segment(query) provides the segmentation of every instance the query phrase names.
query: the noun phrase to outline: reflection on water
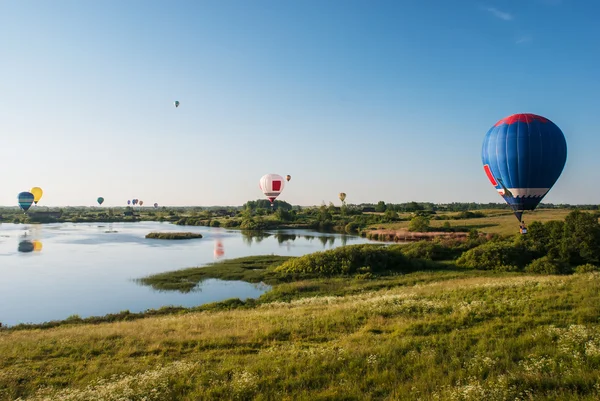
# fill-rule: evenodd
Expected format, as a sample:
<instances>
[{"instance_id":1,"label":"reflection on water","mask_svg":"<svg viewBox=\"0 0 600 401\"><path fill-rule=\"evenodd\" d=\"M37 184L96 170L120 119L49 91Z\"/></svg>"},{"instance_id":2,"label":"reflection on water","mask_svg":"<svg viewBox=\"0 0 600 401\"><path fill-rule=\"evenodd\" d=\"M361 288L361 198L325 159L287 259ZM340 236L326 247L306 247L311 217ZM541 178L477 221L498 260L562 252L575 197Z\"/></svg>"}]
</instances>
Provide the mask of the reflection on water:
<instances>
[{"instance_id":1,"label":"reflection on water","mask_svg":"<svg viewBox=\"0 0 600 401\"><path fill-rule=\"evenodd\" d=\"M215 231L215 245L213 255L214 255L214 259L217 260L223 258L225 254L223 243L221 237L222 239L222 231L220 228L216 228Z\"/></svg>"},{"instance_id":2,"label":"reflection on water","mask_svg":"<svg viewBox=\"0 0 600 401\"><path fill-rule=\"evenodd\" d=\"M43 246L42 242L37 240L33 240L35 241L32 241L34 247L34 251L36 252L40 252L42 250Z\"/></svg>"},{"instance_id":3,"label":"reflection on water","mask_svg":"<svg viewBox=\"0 0 600 401\"><path fill-rule=\"evenodd\" d=\"M345 245L372 242L363 238L341 234L322 233L306 230L271 230L259 233L219 228L185 226L183 230L202 234L202 239L185 241L151 240L144 237L150 232L180 232L183 228L169 223L151 222L109 223L0 224L0 322L4 325L23 323L36 323L65 318L76 313L82 317L103 315L126 310L137 312L172 305L189 307L231 298L256 298L269 289L269 286L236 281L204 280L198 290L185 294L176 291L159 292L147 286L139 285L136 279L158 273L207 264L219 260L249 256L276 254L286 256L297 256Z\"/></svg>"},{"instance_id":4,"label":"reflection on water","mask_svg":"<svg viewBox=\"0 0 600 401\"><path fill-rule=\"evenodd\" d=\"M247 245L251 246L253 242L257 244L261 243L266 238L273 237L280 244L288 243L296 241L298 239L303 239L310 242L317 238L324 248L326 245L333 246L338 240L343 247L347 244L349 238L356 237L345 234L333 234L323 233L319 235L314 235L283 232L253 231L241 231L242 239Z\"/></svg>"},{"instance_id":5,"label":"reflection on water","mask_svg":"<svg viewBox=\"0 0 600 401\"><path fill-rule=\"evenodd\" d=\"M25 253L29 252L33 252L34 248L34 246L32 242L27 240L24 240L20 242L18 246L18 251L21 252Z\"/></svg>"},{"instance_id":6,"label":"reflection on water","mask_svg":"<svg viewBox=\"0 0 600 401\"><path fill-rule=\"evenodd\" d=\"M18 247L18 252L24 253L35 252L41 252L43 246L41 242L42 241L35 240L31 241L27 240L23 240L19 242Z\"/></svg>"}]
</instances>

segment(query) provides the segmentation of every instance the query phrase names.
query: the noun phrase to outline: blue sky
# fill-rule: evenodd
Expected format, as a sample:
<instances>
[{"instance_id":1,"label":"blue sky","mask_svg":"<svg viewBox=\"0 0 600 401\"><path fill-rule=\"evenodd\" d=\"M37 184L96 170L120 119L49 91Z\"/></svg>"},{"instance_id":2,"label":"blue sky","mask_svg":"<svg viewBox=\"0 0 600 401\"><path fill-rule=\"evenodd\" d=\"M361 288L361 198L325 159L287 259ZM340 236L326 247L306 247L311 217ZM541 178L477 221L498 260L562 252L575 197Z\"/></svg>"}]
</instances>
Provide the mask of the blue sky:
<instances>
[{"instance_id":1,"label":"blue sky","mask_svg":"<svg viewBox=\"0 0 600 401\"><path fill-rule=\"evenodd\" d=\"M600 26L597 22L600 3L553 0L435 1L278 0L150 1L133 0L13 1L0 0L0 125L1 145L0 205L16 205L16 194L37 185L46 191L40 205L93 205L100 195L108 206L124 205L132 197L163 205L237 205L262 196L257 183L266 172L293 175L280 198L293 204L310 205L337 200L338 192L347 192L347 202L467 201L502 202L485 176L481 162L481 144L488 129L500 119L514 113L529 112L548 117L565 132L569 153L564 172L544 201L559 203L599 203L600 189L591 183L600 167L597 115L599 107Z\"/></svg>"}]
</instances>

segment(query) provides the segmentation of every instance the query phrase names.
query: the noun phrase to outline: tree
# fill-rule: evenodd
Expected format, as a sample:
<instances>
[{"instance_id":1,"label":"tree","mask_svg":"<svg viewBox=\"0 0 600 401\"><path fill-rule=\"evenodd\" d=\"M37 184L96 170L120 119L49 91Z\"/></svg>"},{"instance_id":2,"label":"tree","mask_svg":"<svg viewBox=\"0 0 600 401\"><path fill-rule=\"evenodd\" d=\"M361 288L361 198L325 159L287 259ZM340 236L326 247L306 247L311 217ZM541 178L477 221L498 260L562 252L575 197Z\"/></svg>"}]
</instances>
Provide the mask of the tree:
<instances>
[{"instance_id":1,"label":"tree","mask_svg":"<svg viewBox=\"0 0 600 401\"><path fill-rule=\"evenodd\" d=\"M409 231L418 232L426 232L429 230L430 226L430 221L428 216L416 216L411 219L408 229Z\"/></svg>"},{"instance_id":2,"label":"tree","mask_svg":"<svg viewBox=\"0 0 600 401\"><path fill-rule=\"evenodd\" d=\"M375 209L376 212L385 212L386 210L386 205L384 201L379 201L376 206Z\"/></svg>"},{"instance_id":3,"label":"tree","mask_svg":"<svg viewBox=\"0 0 600 401\"><path fill-rule=\"evenodd\" d=\"M423 210L423 208L417 203L413 201L412 201L405 206L405 211L409 212L413 212Z\"/></svg>"},{"instance_id":4,"label":"tree","mask_svg":"<svg viewBox=\"0 0 600 401\"><path fill-rule=\"evenodd\" d=\"M590 213L581 212L580 210L575 210L565 217L563 240L561 246L560 253L563 260L574 266L586 263L598 263L600 252L600 227L597 217Z\"/></svg>"},{"instance_id":5,"label":"tree","mask_svg":"<svg viewBox=\"0 0 600 401\"><path fill-rule=\"evenodd\" d=\"M276 217L281 221L288 221L292 220L290 212L282 208L283 209L277 209L275 213Z\"/></svg>"},{"instance_id":6,"label":"tree","mask_svg":"<svg viewBox=\"0 0 600 401\"><path fill-rule=\"evenodd\" d=\"M390 208L388 208L385 212L384 216L386 221L395 221L399 219L398 213Z\"/></svg>"}]
</instances>

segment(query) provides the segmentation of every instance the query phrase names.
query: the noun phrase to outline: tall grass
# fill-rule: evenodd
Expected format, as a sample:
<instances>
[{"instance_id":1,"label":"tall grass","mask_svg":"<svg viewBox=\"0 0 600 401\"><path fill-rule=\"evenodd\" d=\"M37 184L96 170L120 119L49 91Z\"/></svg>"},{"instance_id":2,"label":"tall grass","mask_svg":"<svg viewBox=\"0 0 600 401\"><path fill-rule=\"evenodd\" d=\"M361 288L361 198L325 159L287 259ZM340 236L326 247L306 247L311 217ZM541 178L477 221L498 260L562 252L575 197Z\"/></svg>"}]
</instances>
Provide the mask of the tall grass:
<instances>
[{"instance_id":1,"label":"tall grass","mask_svg":"<svg viewBox=\"0 0 600 401\"><path fill-rule=\"evenodd\" d=\"M80 400L98 399L225 400L326 400L400 399L413 400L501 400L510 399L595 400L600 396L600 274L589 273L566 276L531 276L478 272L476 276L454 272L408 274L384 279L394 283L383 287L385 281L335 278L331 281L354 289L341 295L313 296L261 304L251 309L195 313L97 325L64 326L48 330L0 331L0 398Z\"/></svg>"}]
</instances>

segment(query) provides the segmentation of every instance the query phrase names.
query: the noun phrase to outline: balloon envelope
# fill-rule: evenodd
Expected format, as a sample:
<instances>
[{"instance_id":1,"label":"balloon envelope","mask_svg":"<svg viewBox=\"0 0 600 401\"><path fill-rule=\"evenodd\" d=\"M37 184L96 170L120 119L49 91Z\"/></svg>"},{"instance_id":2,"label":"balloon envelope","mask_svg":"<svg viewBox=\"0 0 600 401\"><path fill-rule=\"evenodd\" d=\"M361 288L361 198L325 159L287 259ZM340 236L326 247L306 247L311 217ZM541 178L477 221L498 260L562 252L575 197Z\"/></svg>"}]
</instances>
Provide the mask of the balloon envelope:
<instances>
[{"instance_id":1,"label":"balloon envelope","mask_svg":"<svg viewBox=\"0 0 600 401\"><path fill-rule=\"evenodd\" d=\"M140 200L139 203L140 207L141 205L142 207L144 202Z\"/></svg>"},{"instance_id":2,"label":"balloon envelope","mask_svg":"<svg viewBox=\"0 0 600 401\"><path fill-rule=\"evenodd\" d=\"M291 179L291 175L286 175L286 180L289 182Z\"/></svg>"},{"instance_id":3,"label":"balloon envelope","mask_svg":"<svg viewBox=\"0 0 600 401\"><path fill-rule=\"evenodd\" d=\"M566 162L567 154L567 144L563 133L553 122L546 118L535 114L514 114L499 121L488 131L484 139L482 149L482 159L484 170L489 180L499 193L511 207L517 219L521 221L523 212L527 210L534 210L559 178Z\"/></svg>"},{"instance_id":4,"label":"balloon envelope","mask_svg":"<svg viewBox=\"0 0 600 401\"><path fill-rule=\"evenodd\" d=\"M130 199L129 201L128 199L127 204L130 205L131 203Z\"/></svg>"},{"instance_id":5,"label":"balloon envelope","mask_svg":"<svg viewBox=\"0 0 600 401\"><path fill-rule=\"evenodd\" d=\"M18 202L20 207L26 212L31 206L34 201L34 196L32 193L28 192L21 192L18 196Z\"/></svg>"},{"instance_id":6,"label":"balloon envelope","mask_svg":"<svg viewBox=\"0 0 600 401\"><path fill-rule=\"evenodd\" d=\"M154 203L154 208L158 208L158 203Z\"/></svg>"},{"instance_id":7,"label":"balloon envelope","mask_svg":"<svg viewBox=\"0 0 600 401\"><path fill-rule=\"evenodd\" d=\"M179 101L175 101L174 104L176 108L179 107L180 103Z\"/></svg>"},{"instance_id":8,"label":"balloon envelope","mask_svg":"<svg viewBox=\"0 0 600 401\"><path fill-rule=\"evenodd\" d=\"M97 200L98 204L101 205L102 205L103 201L104 203L104 198L102 197L98 197Z\"/></svg>"},{"instance_id":9,"label":"balloon envelope","mask_svg":"<svg viewBox=\"0 0 600 401\"><path fill-rule=\"evenodd\" d=\"M262 190L264 194L269 200L272 204L277 197L283 191L285 183L283 177L277 174L267 174L260 178L259 185L260 189Z\"/></svg>"},{"instance_id":10,"label":"balloon envelope","mask_svg":"<svg viewBox=\"0 0 600 401\"><path fill-rule=\"evenodd\" d=\"M339 192L339 198L343 203L346 198L346 193L341 192L340 194Z\"/></svg>"},{"instance_id":11,"label":"balloon envelope","mask_svg":"<svg viewBox=\"0 0 600 401\"><path fill-rule=\"evenodd\" d=\"M32 193L34 197L34 201L36 205L37 204L43 195L43 191L41 188L37 187L33 187L30 191L30 193Z\"/></svg>"}]
</instances>

